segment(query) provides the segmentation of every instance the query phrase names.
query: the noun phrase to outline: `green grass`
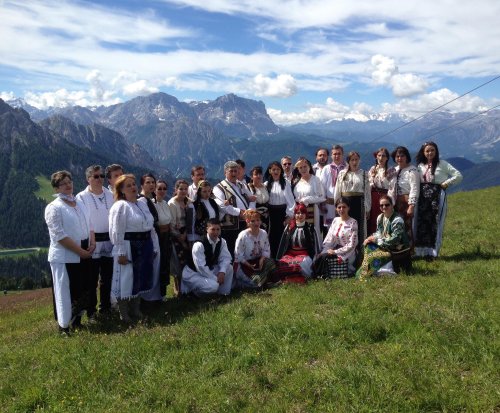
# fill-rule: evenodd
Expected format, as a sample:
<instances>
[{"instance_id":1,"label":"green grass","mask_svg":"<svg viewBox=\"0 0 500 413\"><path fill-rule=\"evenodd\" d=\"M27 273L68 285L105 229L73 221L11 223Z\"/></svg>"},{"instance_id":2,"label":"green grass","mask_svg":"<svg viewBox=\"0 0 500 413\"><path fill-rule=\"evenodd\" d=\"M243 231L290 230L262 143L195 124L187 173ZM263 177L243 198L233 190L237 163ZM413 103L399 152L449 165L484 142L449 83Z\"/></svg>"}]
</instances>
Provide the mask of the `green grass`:
<instances>
[{"instance_id":1,"label":"green grass","mask_svg":"<svg viewBox=\"0 0 500 413\"><path fill-rule=\"evenodd\" d=\"M39 189L34 193L37 197L42 199L49 203L54 199L52 195L54 194L54 191L52 187L49 179L41 175L36 177L36 180L39 186Z\"/></svg>"},{"instance_id":2,"label":"green grass","mask_svg":"<svg viewBox=\"0 0 500 413\"><path fill-rule=\"evenodd\" d=\"M24 257L34 253L36 253L40 251L47 250L47 248L38 248L34 247L36 248L26 248L14 249L4 250L0 249L0 259L3 257Z\"/></svg>"},{"instance_id":3,"label":"green grass","mask_svg":"<svg viewBox=\"0 0 500 413\"><path fill-rule=\"evenodd\" d=\"M286 286L255 294L241 294L231 298L193 301L171 299L159 308L149 311L147 321L128 330L119 324L117 316L77 332L69 340L58 337L48 301L0 312L0 407L5 412L45 411L66 412L382 412L492 412L500 410L499 310L500 258L497 237L500 214L500 187L450 196L449 212L442 255L436 262L414 261L415 274L371 279L365 283L354 280L317 281L304 286Z\"/></svg>"}]
</instances>

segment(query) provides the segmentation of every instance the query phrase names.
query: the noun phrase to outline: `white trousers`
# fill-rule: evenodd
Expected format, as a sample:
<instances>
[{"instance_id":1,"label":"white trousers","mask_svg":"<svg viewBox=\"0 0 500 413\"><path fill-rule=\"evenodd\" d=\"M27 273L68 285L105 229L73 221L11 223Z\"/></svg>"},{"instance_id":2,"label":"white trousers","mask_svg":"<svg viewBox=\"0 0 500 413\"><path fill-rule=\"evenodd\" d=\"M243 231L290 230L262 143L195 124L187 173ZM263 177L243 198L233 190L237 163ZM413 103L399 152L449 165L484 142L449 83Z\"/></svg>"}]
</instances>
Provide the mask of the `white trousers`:
<instances>
[{"instance_id":1,"label":"white trousers","mask_svg":"<svg viewBox=\"0 0 500 413\"><path fill-rule=\"evenodd\" d=\"M215 266L213 272L214 276L209 278L204 276L199 273L192 270L186 265L182 273L181 288L181 293L193 293L198 296L210 294L230 295L233 277L233 270L232 265L228 265L226 269L220 269L220 266ZM220 271L225 272L224 283L220 285L217 281L217 275Z\"/></svg>"},{"instance_id":2,"label":"white trousers","mask_svg":"<svg viewBox=\"0 0 500 413\"><path fill-rule=\"evenodd\" d=\"M72 310L70 288L70 282L65 263L50 263L52 273L54 296L58 325L63 328L68 328L70 324L72 316Z\"/></svg>"}]
</instances>

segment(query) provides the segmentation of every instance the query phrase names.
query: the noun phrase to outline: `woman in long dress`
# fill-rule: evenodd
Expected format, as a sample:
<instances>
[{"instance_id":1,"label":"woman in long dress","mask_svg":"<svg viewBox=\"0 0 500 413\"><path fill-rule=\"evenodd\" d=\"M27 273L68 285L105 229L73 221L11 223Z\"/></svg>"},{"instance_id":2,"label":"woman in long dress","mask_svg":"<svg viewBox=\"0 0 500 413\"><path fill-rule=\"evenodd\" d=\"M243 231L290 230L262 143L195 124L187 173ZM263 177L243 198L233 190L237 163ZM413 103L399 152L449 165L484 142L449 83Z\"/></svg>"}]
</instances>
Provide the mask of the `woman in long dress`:
<instances>
[{"instance_id":1,"label":"woman in long dress","mask_svg":"<svg viewBox=\"0 0 500 413\"><path fill-rule=\"evenodd\" d=\"M268 208L269 212L269 240L271 247L271 257L276 257L277 252L281 237L286 226L294 215L295 201L290 182L285 179L284 171L282 165L277 161L273 161L267 167L264 177L265 185L269 194Z\"/></svg>"},{"instance_id":2,"label":"woman in long dress","mask_svg":"<svg viewBox=\"0 0 500 413\"><path fill-rule=\"evenodd\" d=\"M394 269L392 265L392 256L391 252L403 251L409 248L409 241L402 217L394 210L392 200L388 195L382 195L379 201L379 205L382 212L377 219L377 231L366 239L363 244L364 248L363 261L356 275L362 280L378 273L394 273Z\"/></svg>"},{"instance_id":3,"label":"woman in long dress","mask_svg":"<svg viewBox=\"0 0 500 413\"><path fill-rule=\"evenodd\" d=\"M160 293L162 297L165 297L167 288L170 282L170 260L172 249L170 234L170 228L172 221L171 212L166 200L168 186L166 181L162 180L157 180L156 185L154 203L158 217L157 227L160 250L160 268L159 272L160 284Z\"/></svg>"},{"instance_id":4,"label":"woman in long dress","mask_svg":"<svg viewBox=\"0 0 500 413\"><path fill-rule=\"evenodd\" d=\"M367 234L373 234L376 230L377 222L377 218L380 213L379 204L380 196L388 193L391 179L394 177L395 173L394 167L389 167L389 152L386 147L381 147L374 153L375 163L370 169L368 175L371 191L371 209L367 227Z\"/></svg>"},{"instance_id":5,"label":"woman in long dress","mask_svg":"<svg viewBox=\"0 0 500 413\"><path fill-rule=\"evenodd\" d=\"M336 200L335 206L338 216L334 219L324 240L321 254L318 257L314 264L315 276L322 278L349 278L354 271L354 263L356 259L356 248L358 244L358 224L356 220L349 215L350 208L348 198L341 197Z\"/></svg>"},{"instance_id":6,"label":"woman in long dress","mask_svg":"<svg viewBox=\"0 0 500 413\"><path fill-rule=\"evenodd\" d=\"M295 164L295 168L293 172L293 177L292 188L296 203L302 203L308 208L307 222L313 223L320 240L322 240L320 224L319 204L320 204L326 200L324 188L319 178L315 176L310 161L304 157L300 157Z\"/></svg>"},{"instance_id":7,"label":"woman in long dress","mask_svg":"<svg viewBox=\"0 0 500 413\"><path fill-rule=\"evenodd\" d=\"M448 162L444 160L440 160L438 146L433 142L426 142L421 147L416 157L420 179L420 195L418 201L418 205L414 220L415 252L416 256L424 256L430 259L438 256L442 241L442 237L447 208L446 190L449 186L459 184L462 180L462 174Z\"/></svg>"},{"instance_id":8,"label":"woman in long dress","mask_svg":"<svg viewBox=\"0 0 500 413\"><path fill-rule=\"evenodd\" d=\"M54 314L59 326L60 333L65 336L69 336L69 326L76 327L80 325L81 315L87 307L88 294L90 285L84 281L90 280L90 273L91 257L96 245L93 231L90 225L89 215L85 205L73 196L73 182L71 174L67 171L59 171L52 174L51 179L51 184L56 194L56 199L45 208L45 220L49 229L50 243L48 258L51 268L53 283Z\"/></svg>"},{"instance_id":9,"label":"woman in long dress","mask_svg":"<svg viewBox=\"0 0 500 413\"><path fill-rule=\"evenodd\" d=\"M358 225L358 243L361 244L366 237L367 231L366 223L370 213L371 207L371 191L368 178L368 173L360 168L360 156L358 152L350 151L347 157L348 167L339 173L335 188L334 197L336 203L341 196L349 200L349 215L357 221Z\"/></svg>"},{"instance_id":10,"label":"woman in long dress","mask_svg":"<svg viewBox=\"0 0 500 413\"><path fill-rule=\"evenodd\" d=\"M176 181L174 196L168 202L172 217L171 233L174 249L174 253L171 258L171 272L174 277L174 294L178 295L180 291L180 281L183 269L191 252L188 235L192 235L193 208L189 206L193 203L188 197L188 182L181 179Z\"/></svg>"},{"instance_id":11,"label":"woman in long dress","mask_svg":"<svg viewBox=\"0 0 500 413\"><path fill-rule=\"evenodd\" d=\"M140 308L140 297L152 289L154 280L153 269L153 264L155 257L159 252L159 247L154 226L154 220L145 202L141 202L137 198L138 192L134 175L126 174L119 177L115 184L114 203L110 210L110 238L113 245L114 268L112 286L112 294L117 300L121 319L126 323L131 323L133 318L142 319Z\"/></svg>"},{"instance_id":12,"label":"woman in long dress","mask_svg":"<svg viewBox=\"0 0 500 413\"><path fill-rule=\"evenodd\" d=\"M304 282L312 276L312 264L321 247L317 234L313 225L306 222L307 209L304 204L297 204L294 211L294 217L286 227L281 240L276 258L277 260L277 268L274 272L273 276L273 280L280 281Z\"/></svg>"},{"instance_id":13,"label":"woman in long dress","mask_svg":"<svg viewBox=\"0 0 500 413\"><path fill-rule=\"evenodd\" d=\"M415 166L410 164L411 160L410 154L407 148L399 145L391 154L392 159L396 162L395 174L390 183L388 194L392 199L395 211L399 213L403 219L411 246L413 246L413 219L420 192L420 180L418 171Z\"/></svg>"},{"instance_id":14,"label":"woman in long dress","mask_svg":"<svg viewBox=\"0 0 500 413\"><path fill-rule=\"evenodd\" d=\"M263 286L272 272L276 267L275 262L270 257L270 248L268 236L266 232L260 228L261 222L260 214L255 210L250 210L245 211L245 220L247 224L247 229L239 233L235 247L235 261L237 264L237 268L235 276L236 280L236 288L258 288Z\"/></svg>"}]
</instances>

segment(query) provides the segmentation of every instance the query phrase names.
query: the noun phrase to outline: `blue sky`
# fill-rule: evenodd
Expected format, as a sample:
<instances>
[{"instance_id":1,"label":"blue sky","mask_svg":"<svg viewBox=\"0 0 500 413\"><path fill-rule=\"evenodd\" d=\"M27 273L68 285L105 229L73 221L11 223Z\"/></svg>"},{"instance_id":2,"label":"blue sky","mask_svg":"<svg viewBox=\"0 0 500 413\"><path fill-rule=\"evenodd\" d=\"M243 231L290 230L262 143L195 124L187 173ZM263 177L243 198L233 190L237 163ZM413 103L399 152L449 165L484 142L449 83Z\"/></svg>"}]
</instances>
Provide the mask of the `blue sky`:
<instances>
[{"instance_id":1,"label":"blue sky","mask_svg":"<svg viewBox=\"0 0 500 413\"><path fill-rule=\"evenodd\" d=\"M0 97L6 100L20 96L36 107L75 105L108 105L128 100L136 96L162 91L176 96L180 100L208 100L229 93L264 101L271 117L280 124L348 118L364 120L379 113L395 113L418 116L498 75L500 64L500 26L496 23L500 12L500 1L480 0L473 2L442 0L399 1L297 0L211 0L103 1L47 0L43 1L5 0L0 3ZM481 111L498 104L500 99L500 79L449 106L449 111Z\"/></svg>"}]
</instances>

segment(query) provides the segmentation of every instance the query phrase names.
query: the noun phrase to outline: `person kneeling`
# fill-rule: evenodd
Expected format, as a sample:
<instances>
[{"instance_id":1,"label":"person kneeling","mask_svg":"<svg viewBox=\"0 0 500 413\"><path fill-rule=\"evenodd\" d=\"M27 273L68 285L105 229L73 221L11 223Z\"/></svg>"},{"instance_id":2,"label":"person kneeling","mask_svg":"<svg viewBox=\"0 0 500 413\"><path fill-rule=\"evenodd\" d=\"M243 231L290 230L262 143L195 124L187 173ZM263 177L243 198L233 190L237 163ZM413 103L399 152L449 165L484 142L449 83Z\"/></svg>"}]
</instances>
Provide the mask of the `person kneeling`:
<instances>
[{"instance_id":1,"label":"person kneeling","mask_svg":"<svg viewBox=\"0 0 500 413\"><path fill-rule=\"evenodd\" d=\"M361 280L365 279L370 276L385 273L394 273L398 271L395 264L393 268L393 261L405 259L411 263L410 250L410 244L403 219L394 209L391 198L386 195L381 195L379 203L382 212L377 219L377 231L364 241L364 254L362 263L356 274ZM407 264L401 266L409 266Z\"/></svg>"},{"instance_id":2,"label":"person kneeling","mask_svg":"<svg viewBox=\"0 0 500 413\"><path fill-rule=\"evenodd\" d=\"M231 290L233 275L233 271L231 261L231 256L227 247L226 241L220 237L221 229L220 222L216 219L209 219L207 223L207 232L201 241L196 241L193 246L191 256L183 270L181 284L181 293L185 294L192 293L198 296L212 294L229 295Z\"/></svg>"}]
</instances>

